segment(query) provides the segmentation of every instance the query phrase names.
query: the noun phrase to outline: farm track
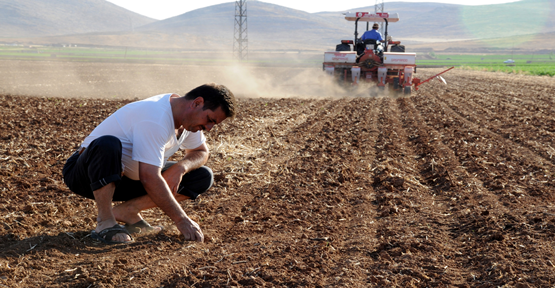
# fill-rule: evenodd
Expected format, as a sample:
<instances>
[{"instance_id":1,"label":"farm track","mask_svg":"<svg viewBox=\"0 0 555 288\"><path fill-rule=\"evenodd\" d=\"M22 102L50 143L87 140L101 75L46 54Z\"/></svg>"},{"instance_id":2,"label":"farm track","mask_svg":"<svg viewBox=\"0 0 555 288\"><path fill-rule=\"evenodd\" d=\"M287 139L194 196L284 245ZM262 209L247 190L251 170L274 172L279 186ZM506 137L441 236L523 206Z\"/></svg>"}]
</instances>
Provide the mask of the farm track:
<instances>
[{"instance_id":1,"label":"farm track","mask_svg":"<svg viewBox=\"0 0 555 288\"><path fill-rule=\"evenodd\" d=\"M212 153L209 163L216 177L214 186L196 201L181 203L187 213L201 225L206 237L206 244L185 242L167 217L157 208L142 214L149 222L167 227L161 234L140 236L130 245L104 246L87 237L95 224L95 203L73 195L64 185L60 173L65 160L79 145L81 140L103 119L130 100L86 99L53 97L57 88L41 96L0 94L0 286L15 287L349 287L552 287L555 281L555 251L553 247L555 224L555 181L553 110L555 85L550 78L454 70L445 75L449 86L434 82L424 85L413 97L283 98L240 98L237 118L217 126L206 137ZM126 70L120 66L81 66L82 81L90 81L100 68L115 75ZM36 74L65 72L39 67ZM131 81L127 76L108 81ZM172 74L159 66L163 76ZM23 85L13 77L13 86Z\"/></svg>"}]
</instances>

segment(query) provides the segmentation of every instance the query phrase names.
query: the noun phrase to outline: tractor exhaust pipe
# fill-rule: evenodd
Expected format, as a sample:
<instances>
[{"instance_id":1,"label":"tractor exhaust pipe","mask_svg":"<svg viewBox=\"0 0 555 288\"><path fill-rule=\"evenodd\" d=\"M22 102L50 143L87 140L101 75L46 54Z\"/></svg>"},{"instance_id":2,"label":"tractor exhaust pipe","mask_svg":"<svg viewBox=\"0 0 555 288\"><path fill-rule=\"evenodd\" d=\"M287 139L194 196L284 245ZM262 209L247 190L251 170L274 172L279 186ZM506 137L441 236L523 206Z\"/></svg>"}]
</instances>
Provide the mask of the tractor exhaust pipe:
<instances>
[{"instance_id":1,"label":"tractor exhaust pipe","mask_svg":"<svg viewBox=\"0 0 555 288\"><path fill-rule=\"evenodd\" d=\"M385 45L384 52L388 52L388 21L385 17L384 19L385 23L386 23L385 28L385 34L384 32L385 38Z\"/></svg>"}]
</instances>

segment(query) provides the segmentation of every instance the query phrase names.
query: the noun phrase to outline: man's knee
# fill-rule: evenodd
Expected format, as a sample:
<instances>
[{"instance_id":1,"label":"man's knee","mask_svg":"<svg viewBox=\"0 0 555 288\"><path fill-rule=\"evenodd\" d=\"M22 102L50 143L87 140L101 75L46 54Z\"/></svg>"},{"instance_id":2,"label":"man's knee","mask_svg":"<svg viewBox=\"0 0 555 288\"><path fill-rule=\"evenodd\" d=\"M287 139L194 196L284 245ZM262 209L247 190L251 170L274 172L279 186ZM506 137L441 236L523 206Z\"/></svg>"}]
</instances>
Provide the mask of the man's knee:
<instances>
[{"instance_id":1,"label":"man's knee","mask_svg":"<svg viewBox=\"0 0 555 288\"><path fill-rule=\"evenodd\" d=\"M205 187L201 193L203 193L207 191L207 190L211 188L214 182L214 176L213 172L209 167L203 166L198 169L202 176L203 181L201 181L204 186L205 184Z\"/></svg>"},{"instance_id":2,"label":"man's knee","mask_svg":"<svg viewBox=\"0 0 555 288\"><path fill-rule=\"evenodd\" d=\"M205 192L212 187L214 180L213 172L209 167L203 166L188 173L183 177L178 190L179 194L187 196L193 200L197 198L201 194Z\"/></svg>"},{"instance_id":3,"label":"man's knee","mask_svg":"<svg viewBox=\"0 0 555 288\"><path fill-rule=\"evenodd\" d=\"M195 175L195 185L193 185L194 189L198 193L200 194L205 192L212 187L214 181L214 177L213 172L209 167L203 166L194 171Z\"/></svg>"}]
</instances>

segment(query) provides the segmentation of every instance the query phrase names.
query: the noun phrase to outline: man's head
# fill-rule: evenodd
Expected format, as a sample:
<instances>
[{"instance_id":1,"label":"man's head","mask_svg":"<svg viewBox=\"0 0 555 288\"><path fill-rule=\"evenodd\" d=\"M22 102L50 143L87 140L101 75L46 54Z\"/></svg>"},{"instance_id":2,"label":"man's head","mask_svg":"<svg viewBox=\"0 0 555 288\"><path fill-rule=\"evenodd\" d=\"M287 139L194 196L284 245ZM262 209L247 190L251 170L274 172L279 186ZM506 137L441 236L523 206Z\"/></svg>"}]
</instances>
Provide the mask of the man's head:
<instances>
[{"instance_id":1,"label":"man's head","mask_svg":"<svg viewBox=\"0 0 555 288\"><path fill-rule=\"evenodd\" d=\"M220 107L225 114L227 118L233 118L235 115L235 98L233 93L225 86L214 83L208 83L197 87L187 93L184 98L188 100L193 100L199 97L203 98L204 102L203 110L209 109L213 111Z\"/></svg>"},{"instance_id":2,"label":"man's head","mask_svg":"<svg viewBox=\"0 0 555 288\"><path fill-rule=\"evenodd\" d=\"M374 23L372 27L372 28L376 30L379 29L379 24L378 23Z\"/></svg>"},{"instance_id":3,"label":"man's head","mask_svg":"<svg viewBox=\"0 0 555 288\"><path fill-rule=\"evenodd\" d=\"M227 87L213 83L208 83L195 88L181 98L185 100L183 110L179 109L179 115L177 118L176 128L181 126L188 131L195 132L201 130L210 131L214 125L218 124L227 118L233 118L235 115L235 98L233 94Z\"/></svg>"}]
</instances>

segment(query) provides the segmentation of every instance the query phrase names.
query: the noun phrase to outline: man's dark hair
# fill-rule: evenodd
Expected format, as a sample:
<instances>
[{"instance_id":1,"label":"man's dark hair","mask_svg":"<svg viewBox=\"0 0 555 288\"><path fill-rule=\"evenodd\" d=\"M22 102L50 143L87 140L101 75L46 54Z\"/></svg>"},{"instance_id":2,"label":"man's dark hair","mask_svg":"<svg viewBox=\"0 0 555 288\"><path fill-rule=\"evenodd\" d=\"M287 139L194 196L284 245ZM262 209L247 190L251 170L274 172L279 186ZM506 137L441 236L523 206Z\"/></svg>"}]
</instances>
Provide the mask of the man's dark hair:
<instances>
[{"instance_id":1,"label":"man's dark hair","mask_svg":"<svg viewBox=\"0 0 555 288\"><path fill-rule=\"evenodd\" d=\"M204 100L204 105L203 110L209 109L212 111L216 110L219 107L221 107L227 118L233 118L235 115L235 96L226 86L214 83L208 83L197 87L188 92L184 97L185 99L189 100L193 100L201 96Z\"/></svg>"}]
</instances>

